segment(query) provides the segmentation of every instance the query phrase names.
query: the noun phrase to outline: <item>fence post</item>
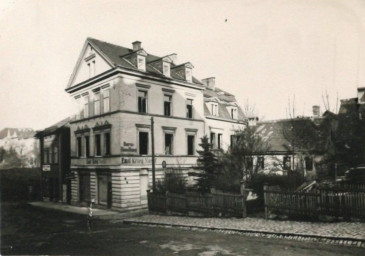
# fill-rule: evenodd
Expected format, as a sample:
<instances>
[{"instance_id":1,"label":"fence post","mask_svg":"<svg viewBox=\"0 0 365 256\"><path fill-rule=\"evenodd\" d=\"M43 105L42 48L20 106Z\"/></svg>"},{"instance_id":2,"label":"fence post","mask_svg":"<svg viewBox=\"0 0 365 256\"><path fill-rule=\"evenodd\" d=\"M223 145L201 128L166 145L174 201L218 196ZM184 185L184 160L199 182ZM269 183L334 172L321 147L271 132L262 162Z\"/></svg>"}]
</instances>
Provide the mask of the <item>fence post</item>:
<instances>
[{"instance_id":1,"label":"fence post","mask_svg":"<svg viewBox=\"0 0 365 256\"><path fill-rule=\"evenodd\" d=\"M264 199L265 213L265 219L268 219L269 215L268 217L268 199L267 192L266 192L268 188L268 186L266 183L263 188L264 195Z\"/></svg>"},{"instance_id":2,"label":"fence post","mask_svg":"<svg viewBox=\"0 0 365 256\"><path fill-rule=\"evenodd\" d=\"M241 183L241 187L242 203L242 217L245 218L247 217L246 199L246 194L245 185L242 181Z\"/></svg>"}]
</instances>

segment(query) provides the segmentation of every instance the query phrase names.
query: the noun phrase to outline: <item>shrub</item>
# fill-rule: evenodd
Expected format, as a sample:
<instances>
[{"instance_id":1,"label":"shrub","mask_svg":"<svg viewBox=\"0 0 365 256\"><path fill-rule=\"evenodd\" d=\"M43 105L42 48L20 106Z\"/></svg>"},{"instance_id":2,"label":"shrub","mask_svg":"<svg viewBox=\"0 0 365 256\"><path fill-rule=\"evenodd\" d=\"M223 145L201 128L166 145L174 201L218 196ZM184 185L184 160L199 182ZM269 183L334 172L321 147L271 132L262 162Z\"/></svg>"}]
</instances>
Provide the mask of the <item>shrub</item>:
<instances>
[{"instance_id":1,"label":"shrub","mask_svg":"<svg viewBox=\"0 0 365 256\"><path fill-rule=\"evenodd\" d=\"M184 194L186 189L186 181L181 172L182 171L173 170L172 171L165 174L165 178L162 180L158 180L156 183L156 191L153 193L160 194L164 194L168 192L179 194Z\"/></svg>"}]
</instances>

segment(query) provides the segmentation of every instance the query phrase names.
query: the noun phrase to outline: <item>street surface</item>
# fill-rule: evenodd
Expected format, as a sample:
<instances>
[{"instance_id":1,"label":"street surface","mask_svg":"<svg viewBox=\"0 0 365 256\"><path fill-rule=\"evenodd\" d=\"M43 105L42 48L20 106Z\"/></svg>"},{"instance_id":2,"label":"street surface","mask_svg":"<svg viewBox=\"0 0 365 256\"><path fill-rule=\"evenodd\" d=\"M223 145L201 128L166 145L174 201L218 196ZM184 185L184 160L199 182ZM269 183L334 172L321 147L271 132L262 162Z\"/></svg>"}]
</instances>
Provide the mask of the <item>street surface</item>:
<instances>
[{"instance_id":1,"label":"street surface","mask_svg":"<svg viewBox=\"0 0 365 256\"><path fill-rule=\"evenodd\" d=\"M1 255L34 255L47 254L70 255L198 255L202 256L235 255L335 255L365 255L365 248L360 248L325 244L313 242L303 242L281 239L257 238L234 234L225 234L212 231L186 230L169 228L126 225L119 220L94 220L92 231L88 231L86 224L86 216L34 207L24 204L10 203L3 203L1 211Z\"/></svg>"}]
</instances>

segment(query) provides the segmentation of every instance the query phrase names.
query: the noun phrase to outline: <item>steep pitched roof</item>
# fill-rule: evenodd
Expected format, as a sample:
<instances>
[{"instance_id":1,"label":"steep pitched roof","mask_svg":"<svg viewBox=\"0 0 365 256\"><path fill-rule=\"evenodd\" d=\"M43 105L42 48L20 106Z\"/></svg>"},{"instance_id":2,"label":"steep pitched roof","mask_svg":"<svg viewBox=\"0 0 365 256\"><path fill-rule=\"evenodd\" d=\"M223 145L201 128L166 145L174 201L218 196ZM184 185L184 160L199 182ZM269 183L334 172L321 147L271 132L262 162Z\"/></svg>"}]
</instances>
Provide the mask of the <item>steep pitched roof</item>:
<instances>
[{"instance_id":1,"label":"steep pitched roof","mask_svg":"<svg viewBox=\"0 0 365 256\"><path fill-rule=\"evenodd\" d=\"M70 122L71 118L69 117L66 118L48 127L43 130L37 131L35 135L35 137L37 137L42 134L47 134L55 132L56 130L61 128L64 127L69 127Z\"/></svg>"},{"instance_id":2,"label":"steep pitched roof","mask_svg":"<svg viewBox=\"0 0 365 256\"><path fill-rule=\"evenodd\" d=\"M95 39L91 38L87 38L87 40L90 44L96 48L116 67L117 66L124 68L138 71L138 68L136 67L124 57L134 52L133 50L128 48L109 43ZM148 63L164 58L147 53L146 60L146 72L152 75L167 78L159 71ZM173 63L171 63L171 79L182 81L186 81L172 68L177 66ZM199 80L193 77L193 83L200 86L203 84Z\"/></svg>"}]
</instances>

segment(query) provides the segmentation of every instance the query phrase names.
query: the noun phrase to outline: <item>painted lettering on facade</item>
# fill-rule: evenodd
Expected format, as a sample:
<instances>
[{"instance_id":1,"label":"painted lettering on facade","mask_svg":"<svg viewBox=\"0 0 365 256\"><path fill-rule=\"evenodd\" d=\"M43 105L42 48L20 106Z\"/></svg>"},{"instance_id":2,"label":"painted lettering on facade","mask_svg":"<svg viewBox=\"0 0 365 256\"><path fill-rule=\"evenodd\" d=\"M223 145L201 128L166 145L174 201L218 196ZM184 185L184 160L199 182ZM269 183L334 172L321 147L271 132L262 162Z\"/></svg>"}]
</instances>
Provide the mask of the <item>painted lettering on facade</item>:
<instances>
[{"instance_id":1,"label":"painted lettering on facade","mask_svg":"<svg viewBox=\"0 0 365 256\"><path fill-rule=\"evenodd\" d=\"M92 159L87 159L87 164L105 164L105 159L100 159L90 158Z\"/></svg>"},{"instance_id":2,"label":"painted lettering on facade","mask_svg":"<svg viewBox=\"0 0 365 256\"><path fill-rule=\"evenodd\" d=\"M136 150L134 143L131 143L123 142L123 147L121 147L121 152L132 152L136 153L137 152L137 148Z\"/></svg>"},{"instance_id":3,"label":"painted lettering on facade","mask_svg":"<svg viewBox=\"0 0 365 256\"><path fill-rule=\"evenodd\" d=\"M121 160L121 164L138 165L143 165L152 164L152 160L151 157L122 157Z\"/></svg>"}]
</instances>

